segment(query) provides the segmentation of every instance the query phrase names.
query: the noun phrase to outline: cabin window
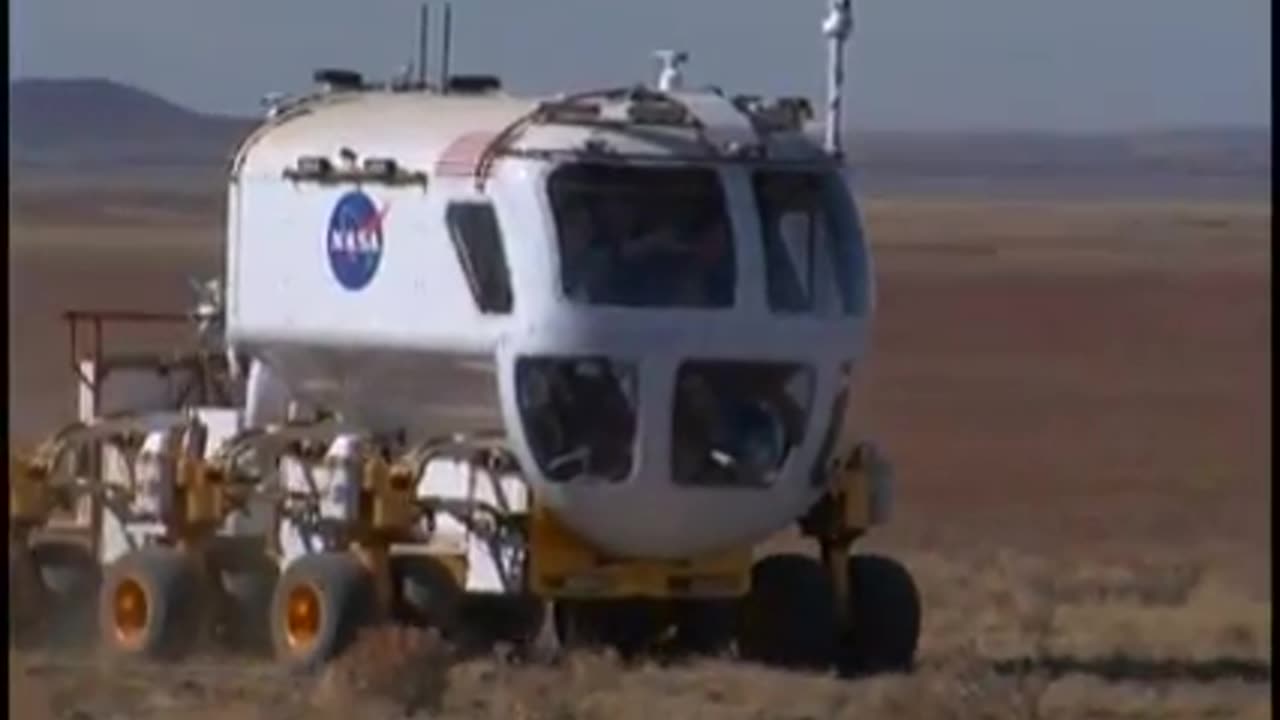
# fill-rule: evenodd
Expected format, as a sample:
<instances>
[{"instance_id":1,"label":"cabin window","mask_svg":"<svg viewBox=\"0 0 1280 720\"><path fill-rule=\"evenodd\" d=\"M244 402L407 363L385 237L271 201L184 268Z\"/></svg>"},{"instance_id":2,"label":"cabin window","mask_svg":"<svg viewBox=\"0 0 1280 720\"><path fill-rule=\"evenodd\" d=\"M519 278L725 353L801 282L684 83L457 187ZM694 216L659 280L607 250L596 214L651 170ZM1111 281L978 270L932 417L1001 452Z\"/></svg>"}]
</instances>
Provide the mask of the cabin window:
<instances>
[{"instance_id":1,"label":"cabin window","mask_svg":"<svg viewBox=\"0 0 1280 720\"><path fill-rule=\"evenodd\" d=\"M673 482L683 485L754 487L768 486L776 480L788 456L803 443L816 383L812 369L798 364L702 360L685 362L678 370L673 407L671 466Z\"/></svg>"},{"instance_id":2,"label":"cabin window","mask_svg":"<svg viewBox=\"0 0 1280 720\"><path fill-rule=\"evenodd\" d=\"M643 167L582 163L562 166L549 177L549 194L558 240L562 291L572 303L643 308L670 307L697 308L725 308L733 305L736 279L734 244L723 190L718 173L712 168L676 167Z\"/></svg>"},{"instance_id":3,"label":"cabin window","mask_svg":"<svg viewBox=\"0 0 1280 720\"><path fill-rule=\"evenodd\" d=\"M507 314L512 311L513 295L508 267L504 252L501 230L494 210L488 203L465 202L451 204L446 211L446 219L455 250L474 299L483 314Z\"/></svg>"},{"instance_id":4,"label":"cabin window","mask_svg":"<svg viewBox=\"0 0 1280 720\"><path fill-rule=\"evenodd\" d=\"M759 171L753 179L764 245L767 297L772 310L783 313L808 313L826 315L836 311L850 316L864 313L868 303L868 267L864 240L854 204L847 188L836 174L799 171Z\"/></svg>"},{"instance_id":5,"label":"cabin window","mask_svg":"<svg viewBox=\"0 0 1280 720\"><path fill-rule=\"evenodd\" d=\"M516 400L527 443L540 470L550 481L563 482L575 480L624 482L632 472L637 428L637 369L635 364L600 356L588 357L520 357L515 366Z\"/></svg>"}]
</instances>

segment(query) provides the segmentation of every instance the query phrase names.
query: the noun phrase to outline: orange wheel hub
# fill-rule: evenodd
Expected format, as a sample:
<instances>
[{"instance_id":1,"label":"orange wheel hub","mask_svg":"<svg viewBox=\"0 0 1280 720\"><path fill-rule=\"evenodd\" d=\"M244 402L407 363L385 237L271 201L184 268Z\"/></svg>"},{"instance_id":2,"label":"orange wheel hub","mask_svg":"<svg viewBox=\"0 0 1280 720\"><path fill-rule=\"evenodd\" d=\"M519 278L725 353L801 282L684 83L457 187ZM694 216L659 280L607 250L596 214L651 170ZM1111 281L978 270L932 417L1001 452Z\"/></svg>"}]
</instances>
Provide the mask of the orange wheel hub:
<instances>
[{"instance_id":1,"label":"orange wheel hub","mask_svg":"<svg viewBox=\"0 0 1280 720\"><path fill-rule=\"evenodd\" d=\"M316 589L308 584L291 589L289 593L286 606L285 628L287 641L291 649L303 650L313 644L320 632L321 622L321 605L320 596Z\"/></svg>"},{"instance_id":2,"label":"orange wheel hub","mask_svg":"<svg viewBox=\"0 0 1280 720\"><path fill-rule=\"evenodd\" d=\"M146 628L149 617L148 596L142 584L133 578L126 578L116 588L113 600L114 631L119 641L126 645L136 645Z\"/></svg>"}]
</instances>

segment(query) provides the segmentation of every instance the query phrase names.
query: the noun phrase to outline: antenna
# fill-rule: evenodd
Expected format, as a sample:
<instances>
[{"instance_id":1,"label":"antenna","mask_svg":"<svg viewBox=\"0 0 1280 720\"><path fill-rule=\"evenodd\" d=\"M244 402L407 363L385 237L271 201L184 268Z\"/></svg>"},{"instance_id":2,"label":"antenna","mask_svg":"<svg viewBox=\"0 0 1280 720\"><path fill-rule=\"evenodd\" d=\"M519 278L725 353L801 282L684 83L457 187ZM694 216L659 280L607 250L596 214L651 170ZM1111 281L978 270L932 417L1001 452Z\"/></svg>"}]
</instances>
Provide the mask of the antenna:
<instances>
[{"instance_id":1,"label":"antenna","mask_svg":"<svg viewBox=\"0 0 1280 720\"><path fill-rule=\"evenodd\" d=\"M261 104L266 113L266 117L270 119L276 117L284 104L288 99L288 95L282 92L274 91L266 94L261 100Z\"/></svg>"},{"instance_id":2,"label":"antenna","mask_svg":"<svg viewBox=\"0 0 1280 720\"><path fill-rule=\"evenodd\" d=\"M442 51L441 66L441 78L439 86L442 92L447 92L449 76L451 45L451 3L447 2L444 5Z\"/></svg>"},{"instance_id":3,"label":"antenna","mask_svg":"<svg viewBox=\"0 0 1280 720\"><path fill-rule=\"evenodd\" d=\"M428 54L429 6L425 3L420 6L419 21L417 76L417 85L420 90L426 88L428 65Z\"/></svg>"},{"instance_id":4,"label":"antenna","mask_svg":"<svg viewBox=\"0 0 1280 720\"><path fill-rule=\"evenodd\" d=\"M389 84L389 88L395 91L399 91L414 88L414 61L410 60L402 66L400 68L393 77Z\"/></svg>"},{"instance_id":5,"label":"antenna","mask_svg":"<svg viewBox=\"0 0 1280 720\"><path fill-rule=\"evenodd\" d=\"M830 12L822 24L822 32L828 41L827 114L825 132L825 148L829 154L838 159L843 158L843 146L841 133L844 74L844 47L853 27L851 0L831 0Z\"/></svg>"},{"instance_id":6,"label":"antenna","mask_svg":"<svg viewBox=\"0 0 1280 720\"><path fill-rule=\"evenodd\" d=\"M682 50L655 50L654 55L662 64L658 82L658 89L664 92L677 91L681 89L683 80L682 67L688 60L688 53Z\"/></svg>"}]
</instances>

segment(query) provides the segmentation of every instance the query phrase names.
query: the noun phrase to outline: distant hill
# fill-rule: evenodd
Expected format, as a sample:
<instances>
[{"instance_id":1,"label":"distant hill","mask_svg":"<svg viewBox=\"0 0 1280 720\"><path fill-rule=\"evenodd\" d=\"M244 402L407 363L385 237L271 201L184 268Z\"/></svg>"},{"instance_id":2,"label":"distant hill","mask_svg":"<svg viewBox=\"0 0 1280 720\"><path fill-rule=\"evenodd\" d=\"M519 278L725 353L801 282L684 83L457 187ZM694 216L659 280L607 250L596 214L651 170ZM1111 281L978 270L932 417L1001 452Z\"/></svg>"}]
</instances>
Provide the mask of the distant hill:
<instances>
[{"instance_id":1,"label":"distant hill","mask_svg":"<svg viewBox=\"0 0 1280 720\"><path fill-rule=\"evenodd\" d=\"M1045 132L940 132L852 131L850 150L864 187L874 192L1010 193L1077 192L1108 195L1114 193L1257 195L1270 192L1271 136L1269 128L1200 128L1091 135L1074 135ZM151 178L197 177L214 182L238 140L253 127L255 119L201 114L144 91L105 79L22 79L10 84L11 162L21 180L38 176L49 178L120 176Z\"/></svg>"},{"instance_id":2,"label":"distant hill","mask_svg":"<svg viewBox=\"0 0 1280 720\"><path fill-rule=\"evenodd\" d=\"M11 161L16 167L57 171L98 171L133 168L198 167L221 163L227 158L238 138L247 132L253 122L246 119L197 113L141 90L104 79L25 79L10 83L10 137Z\"/></svg>"}]
</instances>

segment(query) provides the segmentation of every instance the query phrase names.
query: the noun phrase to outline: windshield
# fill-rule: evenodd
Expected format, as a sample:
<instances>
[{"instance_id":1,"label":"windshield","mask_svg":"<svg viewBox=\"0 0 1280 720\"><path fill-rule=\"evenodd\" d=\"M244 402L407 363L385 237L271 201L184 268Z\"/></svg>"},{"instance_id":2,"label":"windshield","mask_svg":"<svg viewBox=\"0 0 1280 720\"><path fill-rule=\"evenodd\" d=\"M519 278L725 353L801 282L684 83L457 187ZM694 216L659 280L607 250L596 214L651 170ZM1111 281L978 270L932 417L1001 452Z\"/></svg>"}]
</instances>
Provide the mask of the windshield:
<instances>
[{"instance_id":1,"label":"windshield","mask_svg":"<svg viewBox=\"0 0 1280 720\"><path fill-rule=\"evenodd\" d=\"M724 308L733 305L736 275L734 251L725 198L718 173L714 169L689 167L663 168L581 163L562 166L550 175L549 193L558 236L563 293L572 301L585 304L636 307Z\"/></svg>"},{"instance_id":2,"label":"windshield","mask_svg":"<svg viewBox=\"0 0 1280 720\"><path fill-rule=\"evenodd\" d=\"M834 311L849 315L864 314L869 301L867 256L860 224L849 190L837 174L806 171L757 171L753 178L764 246L768 300L771 310L788 313L810 313L826 315Z\"/></svg>"}]
</instances>

